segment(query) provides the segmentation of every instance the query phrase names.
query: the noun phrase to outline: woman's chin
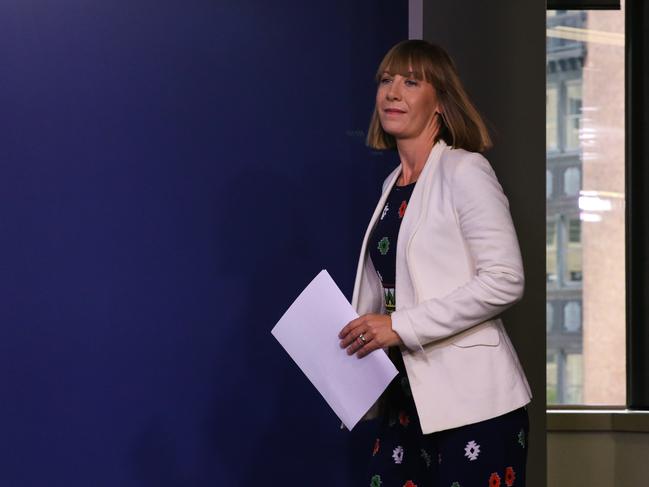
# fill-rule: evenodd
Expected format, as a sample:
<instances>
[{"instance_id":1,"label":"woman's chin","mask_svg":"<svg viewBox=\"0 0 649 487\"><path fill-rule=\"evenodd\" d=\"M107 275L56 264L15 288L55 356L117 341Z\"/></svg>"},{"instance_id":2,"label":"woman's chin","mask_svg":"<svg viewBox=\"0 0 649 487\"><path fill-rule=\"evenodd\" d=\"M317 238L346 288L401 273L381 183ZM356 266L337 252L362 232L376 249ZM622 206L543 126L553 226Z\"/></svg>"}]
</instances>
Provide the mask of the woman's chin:
<instances>
[{"instance_id":1,"label":"woman's chin","mask_svg":"<svg viewBox=\"0 0 649 487\"><path fill-rule=\"evenodd\" d=\"M396 138L402 138L404 135L404 131L399 129L390 127L388 123L387 127L385 124L383 127L384 132Z\"/></svg>"}]
</instances>

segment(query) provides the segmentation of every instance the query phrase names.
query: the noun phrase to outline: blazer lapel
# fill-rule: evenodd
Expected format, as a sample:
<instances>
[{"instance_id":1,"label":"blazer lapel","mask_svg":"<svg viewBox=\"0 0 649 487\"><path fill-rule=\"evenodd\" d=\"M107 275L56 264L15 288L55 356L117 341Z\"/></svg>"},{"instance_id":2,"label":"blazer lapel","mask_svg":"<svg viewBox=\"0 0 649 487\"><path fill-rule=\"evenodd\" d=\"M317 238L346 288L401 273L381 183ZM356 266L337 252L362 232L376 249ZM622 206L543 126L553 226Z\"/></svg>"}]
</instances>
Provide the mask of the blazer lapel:
<instances>
[{"instance_id":1,"label":"blazer lapel","mask_svg":"<svg viewBox=\"0 0 649 487\"><path fill-rule=\"evenodd\" d=\"M409 248L412 237L420 226L423 214L423 203L429 200L428 196L430 186L429 181L432 176L443 151L448 146L441 138L433 147L419 177L412 194L398 234L397 247L397 267L404 256L404 245L406 250ZM401 164L399 164L387 178L387 184L376 206L364 236L357 268L352 301L352 306L357 310L361 289L362 275L364 268L368 240L372 230L381 212L389 194L401 172ZM403 242L402 236L407 238L408 242ZM408 260L406 253L406 265ZM414 220L414 223L409 223Z\"/></svg>"},{"instance_id":2,"label":"blazer lapel","mask_svg":"<svg viewBox=\"0 0 649 487\"><path fill-rule=\"evenodd\" d=\"M409 251L413 237L420 227L427 212L427 205L430 200L430 189L432 185L432 180L439 161L447 145L441 138L432 148L430 153L410 197L406 211L400 226L397 241L396 272L399 273L399 267L405 265L411 280L414 293L412 299L414 303L418 302L418 297L417 286L415 280L415 274L411 265L412 260Z\"/></svg>"},{"instance_id":3,"label":"blazer lapel","mask_svg":"<svg viewBox=\"0 0 649 487\"><path fill-rule=\"evenodd\" d=\"M408 239L407 246L419 227L425 214L425 206L429 200L431 182L441 156L447 146L441 138L433 147L422 170L409 200L406 212L399 230L399 239L402 235L401 230L405 228L404 233L407 231ZM414 220L414 224L410 222Z\"/></svg>"}]
</instances>

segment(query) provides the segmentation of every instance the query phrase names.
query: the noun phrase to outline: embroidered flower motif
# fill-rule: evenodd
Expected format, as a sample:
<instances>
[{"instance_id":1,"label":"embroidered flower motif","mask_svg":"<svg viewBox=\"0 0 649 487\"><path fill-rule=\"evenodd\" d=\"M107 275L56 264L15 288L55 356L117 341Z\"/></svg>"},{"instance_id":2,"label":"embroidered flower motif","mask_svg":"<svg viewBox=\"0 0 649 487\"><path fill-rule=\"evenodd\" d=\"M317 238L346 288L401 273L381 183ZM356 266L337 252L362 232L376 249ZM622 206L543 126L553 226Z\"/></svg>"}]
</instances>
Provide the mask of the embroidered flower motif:
<instances>
[{"instance_id":1,"label":"embroidered flower motif","mask_svg":"<svg viewBox=\"0 0 649 487\"><path fill-rule=\"evenodd\" d=\"M411 480L408 480L404 485L403 487L417 487L416 483L415 485Z\"/></svg>"},{"instance_id":2,"label":"embroidered flower motif","mask_svg":"<svg viewBox=\"0 0 649 487\"><path fill-rule=\"evenodd\" d=\"M376 474L378 475L375 475L371 478L370 487L379 487L382 485L382 481L380 475Z\"/></svg>"},{"instance_id":3,"label":"embroidered flower motif","mask_svg":"<svg viewBox=\"0 0 649 487\"><path fill-rule=\"evenodd\" d=\"M377 247L381 254L382 255L386 255L389 249L390 243L389 244L389 239L387 237L383 237L379 242Z\"/></svg>"},{"instance_id":4,"label":"embroidered flower motif","mask_svg":"<svg viewBox=\"0 0 649 487\"><path fill-rule=\"evenodd\" d=\"M382 212L382 214L380 218L380 220L383 220L385 216L389 210L389 205L387 202Z\"/></svg>"},{"instance_id":5,"label":"embroidered flower motif","mask_svg":"<svg viewBox=\"0 0 649 487\"><path fill-rule=\"evenodd\" d=\"M507 487L512 487L516 478L514 470L511 466L510 466L506 468L505 475L505 483Z\"/></svg>"},{"instance_id":6,"label":"embroidered flower motif","mask_svg":"<svg viewBox=\"0 0 649 487\"><path fill-rule=\"evenodd\" d=\"M480 451L480 445L475 442L476 441L471 440L465 447L465 456L471 461L473 461L477 459L479 455Z\"/></svg>"},{"instance_id":7,"label":"embroidered flower motif","mask_svg":"<svg viewBox=\"0 0 649 487\"><path fill-rule=\"evenodd\" d=\"M392 457L393 457L395 463L397 464L401 464L403 460L404 450L402 446L397 446L393 451Z\"/></svg>"},{"instance_id":8,"label":"embroidered flower motif","mask_svg":"<svg viewBox=\"0 0 649 487\"><path fill-rule=\"evenodd\" d=\"M431 464L432 459L429 453L423 449L421 449L421 456L425 463L427 468L429 468Z\"/></svg>"},{"instance_id":9,"label":"embroidered flower motif","mask_svg":"<svg viewBox=\"0 0 649 487\"><path fill-rule=\"evenodd\" d=\"M451 486L452 487L461 487L460 483L456 481L452 483Z\"/></svg>"},{"instance_id":10,"label":"embroidered flower motif","mask_svg":"<svg viewBox=\"0 0 649 487\"><path fill-rule=\"evenodd\" d=\"M518 442L524 449L525 447L525 434L524 429L521 429L519 433L518 434Z\"/></svg>"},{"instance_id":11,"label":"embroidered flower motif","mask_svg":"<svg viewBox=\"0 0 649 487\"><path fill-rule=\"evenodd\" d=\"M374 456L377 454L380 448L380 439L378 438L376 438L373 449L372 454Z\"/></svg>"},{"instance_id":12,"label":"embroidered flower motif","mask_svg":"<svg viewBox=\"0 0 649 487\"><path fill-rule=\"evenodd\" d=\"M410 422L409 416L403 411L402 410L399 414L399 421L402 426L407 427Z\"/></svg>"},{"instance_id":13,"label":"embroidered flower motif","mask_svg":"<svg viewBox=\"0 0 649 487\"><path fill-rule=\"evenodd\" d=\"M491 474L489 481L489 487L500 487L500 479L499 475L495 472Z\"/></svg>"},{"instance_id":14,"label":"embroidered flower motif","mask_svg":"<svg viewBox=\"0 0 649 487\"><path fill-rule=\"evenodd\" d=\"M404 215L407 207L407 203L404 199L401 204L398 210L399 217L402 218L403 218Z\"/></svg>"}]
</instances>

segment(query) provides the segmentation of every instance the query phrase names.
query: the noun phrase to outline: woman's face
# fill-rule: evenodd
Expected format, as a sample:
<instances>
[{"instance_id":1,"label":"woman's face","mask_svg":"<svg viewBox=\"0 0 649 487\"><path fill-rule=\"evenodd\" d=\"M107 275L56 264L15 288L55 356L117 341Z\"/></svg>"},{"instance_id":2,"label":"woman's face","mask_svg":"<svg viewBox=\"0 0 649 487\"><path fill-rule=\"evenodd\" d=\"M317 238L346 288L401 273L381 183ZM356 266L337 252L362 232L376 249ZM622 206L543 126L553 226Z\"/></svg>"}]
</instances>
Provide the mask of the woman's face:
<instances>
[{"instance_id":1,"label":"woman's face","mask_svg":"<svg viewBox=\"0 0 649 487\"><path fill-rule=\"evenodd\" d=\"M440 108L435 88L428 82L414 78L413 76L405 77L399 74L394 75L384 72L379 83L376 96L376 107L382 127L388 133L398 139L406 139L424 137L434 137L438 129L438 122L435 114Z\"/></svg>"}]
</instances>

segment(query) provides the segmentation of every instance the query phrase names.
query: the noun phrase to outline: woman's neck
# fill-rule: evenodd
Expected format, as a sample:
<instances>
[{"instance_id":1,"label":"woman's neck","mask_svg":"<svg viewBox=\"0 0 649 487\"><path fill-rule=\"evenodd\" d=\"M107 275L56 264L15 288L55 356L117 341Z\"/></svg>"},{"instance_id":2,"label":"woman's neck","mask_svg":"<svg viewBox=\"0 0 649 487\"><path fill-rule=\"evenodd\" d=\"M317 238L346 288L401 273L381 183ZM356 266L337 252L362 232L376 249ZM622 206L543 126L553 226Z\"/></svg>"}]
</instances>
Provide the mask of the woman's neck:
<instances>
[{"instance_id":1,"label":"woman's neck","mask_svg":"<svg viewBox=\"0 0 649 487\"><path fill-rule=\"evenodd\" d=\"M397 181L397 185L402 186L409 184L416 181L424 167L428 157L435 143L435 137L431 140L422 141L417 139L403 140L397 140L397 148L401 162L401 173L400 177Z\"/></svg>"}]
</instances>

